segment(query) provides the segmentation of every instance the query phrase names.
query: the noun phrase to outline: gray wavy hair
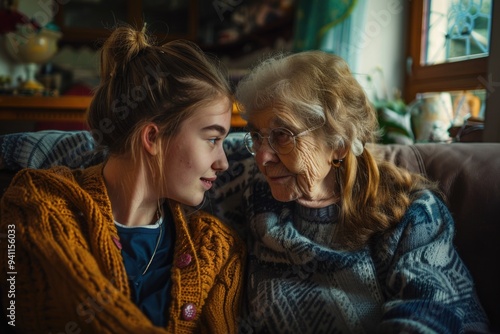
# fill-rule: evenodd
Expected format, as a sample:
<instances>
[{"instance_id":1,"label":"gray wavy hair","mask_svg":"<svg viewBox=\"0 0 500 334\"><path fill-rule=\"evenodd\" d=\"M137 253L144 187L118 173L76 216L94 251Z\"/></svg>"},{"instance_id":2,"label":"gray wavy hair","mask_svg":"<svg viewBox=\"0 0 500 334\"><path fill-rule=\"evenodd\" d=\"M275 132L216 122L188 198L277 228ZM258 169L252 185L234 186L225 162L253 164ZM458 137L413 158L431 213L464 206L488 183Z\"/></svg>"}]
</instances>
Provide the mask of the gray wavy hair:
<instances>
[{"instance_id":1,"label":"gray wavy hair","mask_svg":"<svg viewBox=\"0 0 500 334\"><path fill-rule=\"evenodd\" d=\"M242 117L248 120L251 114L266 108L279 106L291 111L298 120L305 125L312 126L323 123L325 124L322 128L326 136L327 142L334 148L348 148L356 156L362 155L364 143L376 141L378 127L376 115L362 87L353 76L346 62L338 56L320 51L307 51L290 55L281 54L273 56L263 61L252 70L249 75L239 82L236 92L236 98L242 107Z\"/></svg>"}]
</instances>

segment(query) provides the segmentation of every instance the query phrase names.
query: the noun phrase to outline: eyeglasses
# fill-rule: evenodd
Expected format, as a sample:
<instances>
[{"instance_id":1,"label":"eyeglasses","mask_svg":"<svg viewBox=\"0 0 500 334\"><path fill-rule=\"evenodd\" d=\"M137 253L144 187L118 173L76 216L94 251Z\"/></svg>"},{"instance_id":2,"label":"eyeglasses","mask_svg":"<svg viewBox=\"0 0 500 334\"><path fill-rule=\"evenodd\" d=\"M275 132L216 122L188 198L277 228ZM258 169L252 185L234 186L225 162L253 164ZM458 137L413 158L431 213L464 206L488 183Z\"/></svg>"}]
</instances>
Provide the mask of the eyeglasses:
<instances>
[{"instance_id":1,"label":"eyeglasses","mask_svg":"<svg viewBox=\"0 0 500 334\"><path fill-rule=\"evenodd\" d=\"M264 139L268 139L268 142L270 146L276 153L281 154L287 154L291 152L296 146L296 138L303 136L310 133L315 130L321 127L322 125L317 127L311 128L301 132L295 135L289 130L281 127L272 129L268 136L264 136L258 132L254 131L249 132L245 135L244 140L246 147L251 154L255 156L256 152L261 148Z\"/></svg>"}]
</instances>

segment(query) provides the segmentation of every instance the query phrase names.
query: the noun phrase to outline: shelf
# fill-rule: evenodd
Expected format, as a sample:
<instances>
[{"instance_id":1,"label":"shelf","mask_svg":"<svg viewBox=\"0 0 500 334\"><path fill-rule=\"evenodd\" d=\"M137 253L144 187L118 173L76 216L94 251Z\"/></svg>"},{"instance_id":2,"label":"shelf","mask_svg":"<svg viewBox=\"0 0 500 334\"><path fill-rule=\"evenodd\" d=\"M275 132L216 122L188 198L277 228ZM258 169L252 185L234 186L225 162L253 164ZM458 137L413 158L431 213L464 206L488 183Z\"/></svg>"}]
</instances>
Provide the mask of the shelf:
<instances>
[{"instance_id":1,"label":"shelf","mask_svg":"<svg viewBox=\"0 0 500 334\"><path fill-rule=\"evenodd\" d=\"M20 121L72 121L85 122L87 109L90 104L92 98L85 96L72 96L50 97L20 96L0 96L0 120L11 121L15 120Z\"/></svg>"},{"instance_id":2,"label":"shelf","mask_svg":"<svg viewBox=\"0 0 500 334\"><path fill-rule=\"evenodd\" d=\"M60 45L67 45L76 47L87 46L98 49L116 26L129 25L139 29L143 26L146 21L154 36L161 41L166 41L181 38L191 40L195 40L197 32L198 12L198 0L188 0L178 3L179 8L168 10L168 4L145 0L118 0L102 2L93 2L78 0L60 4L55 15L55 21L63 34Z\"/></svg>"},{"instance_id":3,"label":"shelf","mask_svg":"<svg viewBox=\"0 0 500 334\"><path fill-rule=\"evenodd\" d=\"M83 96L38 97L36 96L0 96L0 120L7 121L64 122L86 122L86 116L87 110L93 97ZM239 128L245 126L246 122L240 116L236 108L233 108L231 120L231 126Z\"/></svg>"},{"instance_id":4,"label":"shelf","mask_svg":"<svg viewBox=\"0 0 500 334\"><path fill-rule=\"evenodd\" d=\"M228 42L212 44L202 44L200 47L206 52L214 53L218 55L226 55L232 57L238 57L242 55L256 50L261 48L272 47L277 39L280 38L287 40L291 39L293 34L293 21L294 19L293 12L291 12L281 18L265 26L256 29L249 33L241 35L238 39Z\"/></svg>"}]
</instances>

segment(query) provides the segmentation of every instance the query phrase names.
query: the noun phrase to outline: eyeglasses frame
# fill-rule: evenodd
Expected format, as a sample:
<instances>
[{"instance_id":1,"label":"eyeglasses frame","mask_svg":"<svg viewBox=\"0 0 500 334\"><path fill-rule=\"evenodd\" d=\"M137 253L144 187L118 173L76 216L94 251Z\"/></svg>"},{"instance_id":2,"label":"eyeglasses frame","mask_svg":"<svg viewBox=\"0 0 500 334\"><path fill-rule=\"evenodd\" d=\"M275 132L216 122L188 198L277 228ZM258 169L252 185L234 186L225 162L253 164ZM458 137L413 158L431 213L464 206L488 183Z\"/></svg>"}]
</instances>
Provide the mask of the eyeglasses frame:
<instances>
[{"instance_id":1,"label":"eyeglasses frame","mask_svg":"<svg viewBox=\"0 0 500 334\"><path fill-rule=\"evenodd\" d=\"M269 146L276 154L285 155L291 153L296 147L296 138L301 137L310 133L322 127L325 123L321 124L321 125L307 129L297 134L293 134L293 132L287 128L283 127L279 127L271 129L269 135L267 136L262 135L260 132L254 131L250 131L246 133L244 138L245 146L251 155L255 156L256 152L253 151L248 147L247 142L248 142L247 137L250 137L250 140L252 140L250 134L255 132L260 137L262 142L267 138ZM283 153L279 153L273 146L270 142L271 132L275 130L279 130L279 129L287 131L292 134L291 137L293 141L293 148L289 152Z\"/></svg>"}]
</instances>

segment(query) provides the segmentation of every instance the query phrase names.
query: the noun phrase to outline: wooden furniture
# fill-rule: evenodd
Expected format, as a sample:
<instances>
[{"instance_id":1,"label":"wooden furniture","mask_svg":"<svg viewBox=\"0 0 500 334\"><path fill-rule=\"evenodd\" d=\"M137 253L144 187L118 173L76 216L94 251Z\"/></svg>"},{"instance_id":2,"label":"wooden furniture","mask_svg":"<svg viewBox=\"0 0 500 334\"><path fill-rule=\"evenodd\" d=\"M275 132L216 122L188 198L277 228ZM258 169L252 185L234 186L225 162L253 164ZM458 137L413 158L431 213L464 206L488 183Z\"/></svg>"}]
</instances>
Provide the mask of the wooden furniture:
<instances>
[{"instance_id":1,"label":"wooden furniture","mask_svg":"<svg viewBox=\"0 0 500 334\"><path fill-rule=\"evenodd\" d=\"M39 97L35 96L0 96L0 121L25 121L48 122L85 122L87 109L90 104L92 97L84 96ZM241 118L236 108L233 108L233 112L231 120L231 126L237 128L245 126L246 122Z\"/></svg>"},{"instance_id":2,"label":"wooden furniture","mask_svg":"<svg viewBox=\"0 0 500 334\"><path fill-rule=\"evenodd\" d=\"M0 121L11 121L15 120L20 121L76 121L84 122L87 109L91 101L91 97L83 96L40 97L34 96L0 96Z\"/></svg>"}]
</instances>

